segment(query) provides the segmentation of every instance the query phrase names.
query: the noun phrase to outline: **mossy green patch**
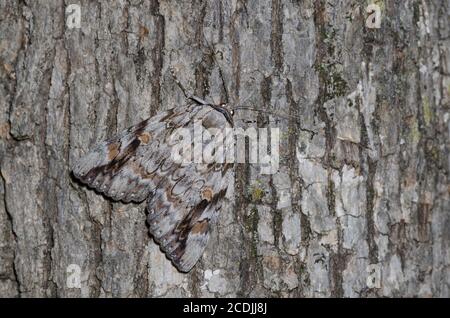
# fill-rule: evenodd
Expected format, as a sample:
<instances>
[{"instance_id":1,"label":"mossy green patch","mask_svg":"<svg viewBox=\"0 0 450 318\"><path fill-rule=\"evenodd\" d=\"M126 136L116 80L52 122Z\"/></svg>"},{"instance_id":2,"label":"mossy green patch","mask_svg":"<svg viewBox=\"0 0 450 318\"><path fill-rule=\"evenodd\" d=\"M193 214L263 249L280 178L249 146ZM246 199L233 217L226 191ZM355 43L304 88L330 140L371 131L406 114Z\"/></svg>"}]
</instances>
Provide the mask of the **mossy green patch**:
<instances>
[{"instance_id":1,"label":"mossy green patch","mask_svg":"<svg viewBox=\"0 0 450 318\"><path fill-rule=\"evenodd\" d=\"M410 128L410 137L413 143L416 144L419 142L420 138L420 133L417 120L416 121L415 119Z\"/></svg>"},{"instance_id":2,"label":"mossy green patch","mask_svg":"<svg viewBox=\"0 0 450 318\"><path fill-rule=\"evenodd\" d=\"M447 96L450 97L450 82L447 86Z\"/></svg>"},{"instance_id":3,"label":"mossy green patch","mask_svg":"<svg viewBox=\"0 0 450 318\"><path fill-rule=\"evenodd\" d=\"M380 11L383 12L385 11L385 1L383 0L376 0L372 1L368 1L370 2L367 4L373 3L379 6L380 7Z\"/></svg>"},{"instance_id":4,"label":"mossy green patch","mask_svg":"<svg viewBox=\"0 0 450 318\"><path fill-rule=\"evenodd\" d=\"M262 189L256 186L254 187L253 188L251 193L252 195L252 200L255 201L261 201L265 194L265 191Z\"/></svg>"},{"instance_id":5,"label":"mossy green patch","mask_svg":"<svg viewBox=\"0 0 450 318\"><path fill-rule=\"evenodd\" d=\"M324 46L324 54L320 62L316 63L314 67L319 74L323 82L324 91L323 96L323 102L325 102L336 97L345 96L347 92L348 88L347 82L344 80L343 71L344 67L340 61L341 49L335 45L339 40L337 32L337 29L330 24L321 29L321 35Z\"/></svg>"},{"instance_id":6,"label":"mossy green patch","mask_svg":"<svg viewBox=\"0 0 450 318\"><path fill-rule=\"evenodd\" d=\"M431 124L433 116L433 111L432 111L428 97L425 97L423 100L423 114L425 123L428 127Z\"/></svg>"},{"instance_id":7,"label":"mossy green patch","mask_svg":"<svg viewBox=\"0 0 450 318\"><path fill-rule=\"evenodd\" d=\"M249 188L250 199L254 202L259 202L264 198L265 194L266 194L264 189L260 180L256 180Z\"/></svg>"}]
</instances>

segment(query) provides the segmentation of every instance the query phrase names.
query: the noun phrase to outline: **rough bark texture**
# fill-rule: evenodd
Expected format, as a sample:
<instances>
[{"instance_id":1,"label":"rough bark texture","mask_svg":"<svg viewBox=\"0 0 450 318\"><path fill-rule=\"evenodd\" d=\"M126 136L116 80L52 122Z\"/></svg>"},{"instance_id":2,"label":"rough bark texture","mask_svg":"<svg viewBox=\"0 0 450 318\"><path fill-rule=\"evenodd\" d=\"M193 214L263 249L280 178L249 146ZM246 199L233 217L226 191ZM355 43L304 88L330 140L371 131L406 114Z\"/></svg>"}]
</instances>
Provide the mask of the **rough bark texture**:
<instances>
[{"instance_id":1,"label":"rough bark texture","mask_svg":"<svg viewBox=\"0 0 450 318\"><path fill-rule=\"evenodd\" d=\"M249 296L303 297L450 296L449 135L450 56L449 1L377 1L383 11L381 29L370 29L365 26L367 1L278 1L172 1L142 0L114 1L0 1L0 296L15 297L58 296L62 297ZM282 130L279 173L261 176L253 165L237 165L233 195L228 198L220 222L200 263L188 274L179 274L149 237L143 205L114 203L75 182L67 168L95 143L163 109L185 101L169 72L171 65L187 88L196 95L219 100L225 98L224 80L231 103L250 97L245 104L301 117L300 121L280 119L277 124ZM81 29L69 29L65 22L65 7L73 2L81 5ZM71 263L81 267L81 288L68 288L67 269ZM238 116L254 119L261 128L267 123L268 115L242 114ZM379 268L380 283L366 284L372 268Z\"/></svg>"}]
</instances>

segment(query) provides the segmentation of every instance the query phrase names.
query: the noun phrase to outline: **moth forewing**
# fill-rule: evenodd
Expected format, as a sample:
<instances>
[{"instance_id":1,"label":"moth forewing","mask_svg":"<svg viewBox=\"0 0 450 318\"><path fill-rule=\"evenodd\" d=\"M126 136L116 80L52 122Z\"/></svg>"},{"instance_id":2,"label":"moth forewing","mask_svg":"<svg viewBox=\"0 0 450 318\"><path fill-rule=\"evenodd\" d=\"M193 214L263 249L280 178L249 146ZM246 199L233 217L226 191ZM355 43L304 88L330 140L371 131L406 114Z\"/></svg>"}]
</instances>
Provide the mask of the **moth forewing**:
<instances>
[{"instance_id":1,"label":"moth forewing","mask_svg":"<svg viewBox=\"0 0 450 318\"><path fill-rule=\"evenodd\" d=\"M182 165L187 165L192 163L192 142L191 131L186 128L179 128L170 136L171 156L172 160L176 163Z\"/></svg>"},{"instance_id":2,"label":"moth forewing","mask_svg":"<svg viewBox=\"0 0 450 318\"><path fill-rule=\"evenodd\" d=\"M223 129L215 128L208 128L203 135L203 141L204 145L203 154L203 159L205 163L224 163L224 138Z\"/></svg>"}]
</instances>

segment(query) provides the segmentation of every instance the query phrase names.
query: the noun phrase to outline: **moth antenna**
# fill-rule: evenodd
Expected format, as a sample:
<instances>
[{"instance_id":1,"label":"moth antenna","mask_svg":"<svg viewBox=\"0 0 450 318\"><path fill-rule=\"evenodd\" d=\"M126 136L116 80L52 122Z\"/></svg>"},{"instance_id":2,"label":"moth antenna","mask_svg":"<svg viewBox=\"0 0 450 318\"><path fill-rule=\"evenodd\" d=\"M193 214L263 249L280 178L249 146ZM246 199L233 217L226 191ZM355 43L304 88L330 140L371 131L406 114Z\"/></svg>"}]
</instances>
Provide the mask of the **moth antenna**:
<instances>
[{"instance_id":1,"label":"moth antenna","mask_svg":"<svg viewBox=\"0 0 450 318\"><path fill-rule=\"evenodd\" d=\"M285 119L289 120L290 119L296 120L300 120L301 118L297 116L287 115L281 114L271 111L267 110L263 110L259 109L249 106L238 106L234 107L234 110L240 110L238 109L248 110L265 113L268 114Z\"/></svg>"},{"instance_id":2,"label":"moth antenna","mask_svg":"<svg viewBox=\"0 0 450 318\"><path fill-rule=\"evenodd\" d=\"M184 87L177 77L175 71L173 67L171 65L170 70L170 72L175 82L178 86L186 98L187 99L189 99L193 96L187 94L185 89Z\"/></svg>"},{"instance_id":3,"label":"moth antenna","mask_svg":"<svg viewBox=\"0 0 450 318\"><path fill-rule=\"evenodd\" d=\"M229 102L229 98L227 88L225 84L224 77L222 70L220 66L217 62L214 56L214 61L215 59L217 66L218 64L219 74L221 79L224 92L226 101L225 102L227 105Z\"/></svg>"},{"instance_id":4,"label":"moth antenna","mask_svg":"<svg viewBox=\"0 0 450 318\"><path fill-rule=\"evenodd\" d=\"M174 69L171 67L170 66L170 70L172 77L173 75L174 80L179 87L183 93L186 99L192 100L200 104L205 105L209 104L209 103L199 97L198 97L194 95L190 95L186 93L186 89L184 87L181 83L176 76Z\"/></svg>"},{"instance_id":5,"label":"moth antenna","mask_svg":"<svg viewBox=\"0 0 450 318\"><path fill-rule=\"evenodd\" d=\"M244 104L255 94L256 90L255 88L254 90L250 92L248 96L242 101L239 103Z\"/></svg>"}]
</instances>

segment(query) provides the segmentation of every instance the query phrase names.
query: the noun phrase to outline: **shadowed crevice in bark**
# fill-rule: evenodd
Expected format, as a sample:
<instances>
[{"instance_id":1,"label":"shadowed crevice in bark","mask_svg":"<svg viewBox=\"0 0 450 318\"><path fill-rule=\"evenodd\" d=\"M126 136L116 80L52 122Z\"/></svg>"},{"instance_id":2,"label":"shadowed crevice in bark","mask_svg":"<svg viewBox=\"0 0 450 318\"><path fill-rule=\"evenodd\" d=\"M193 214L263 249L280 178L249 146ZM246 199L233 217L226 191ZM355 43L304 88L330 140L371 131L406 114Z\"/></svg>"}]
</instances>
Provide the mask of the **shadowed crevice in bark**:
<instances>
[{"instance_id":1,"label":"shadowed crevice in bark","mask_svg":"<svg viewBox=\"0 0 450 318\"><path fill-rule=\"evenodd\" d=\"M156 34L155 38L156 38L151 54L154 66L154 70L151 76L152 78L152 98L151 113L152 115L157 112L154 110L161 108L161 79L164 60L165 38L165 17L160 14L159 5L159 0L153 0L151 12L154 17L155 21Z\"/></svg>"}]
</instances>

